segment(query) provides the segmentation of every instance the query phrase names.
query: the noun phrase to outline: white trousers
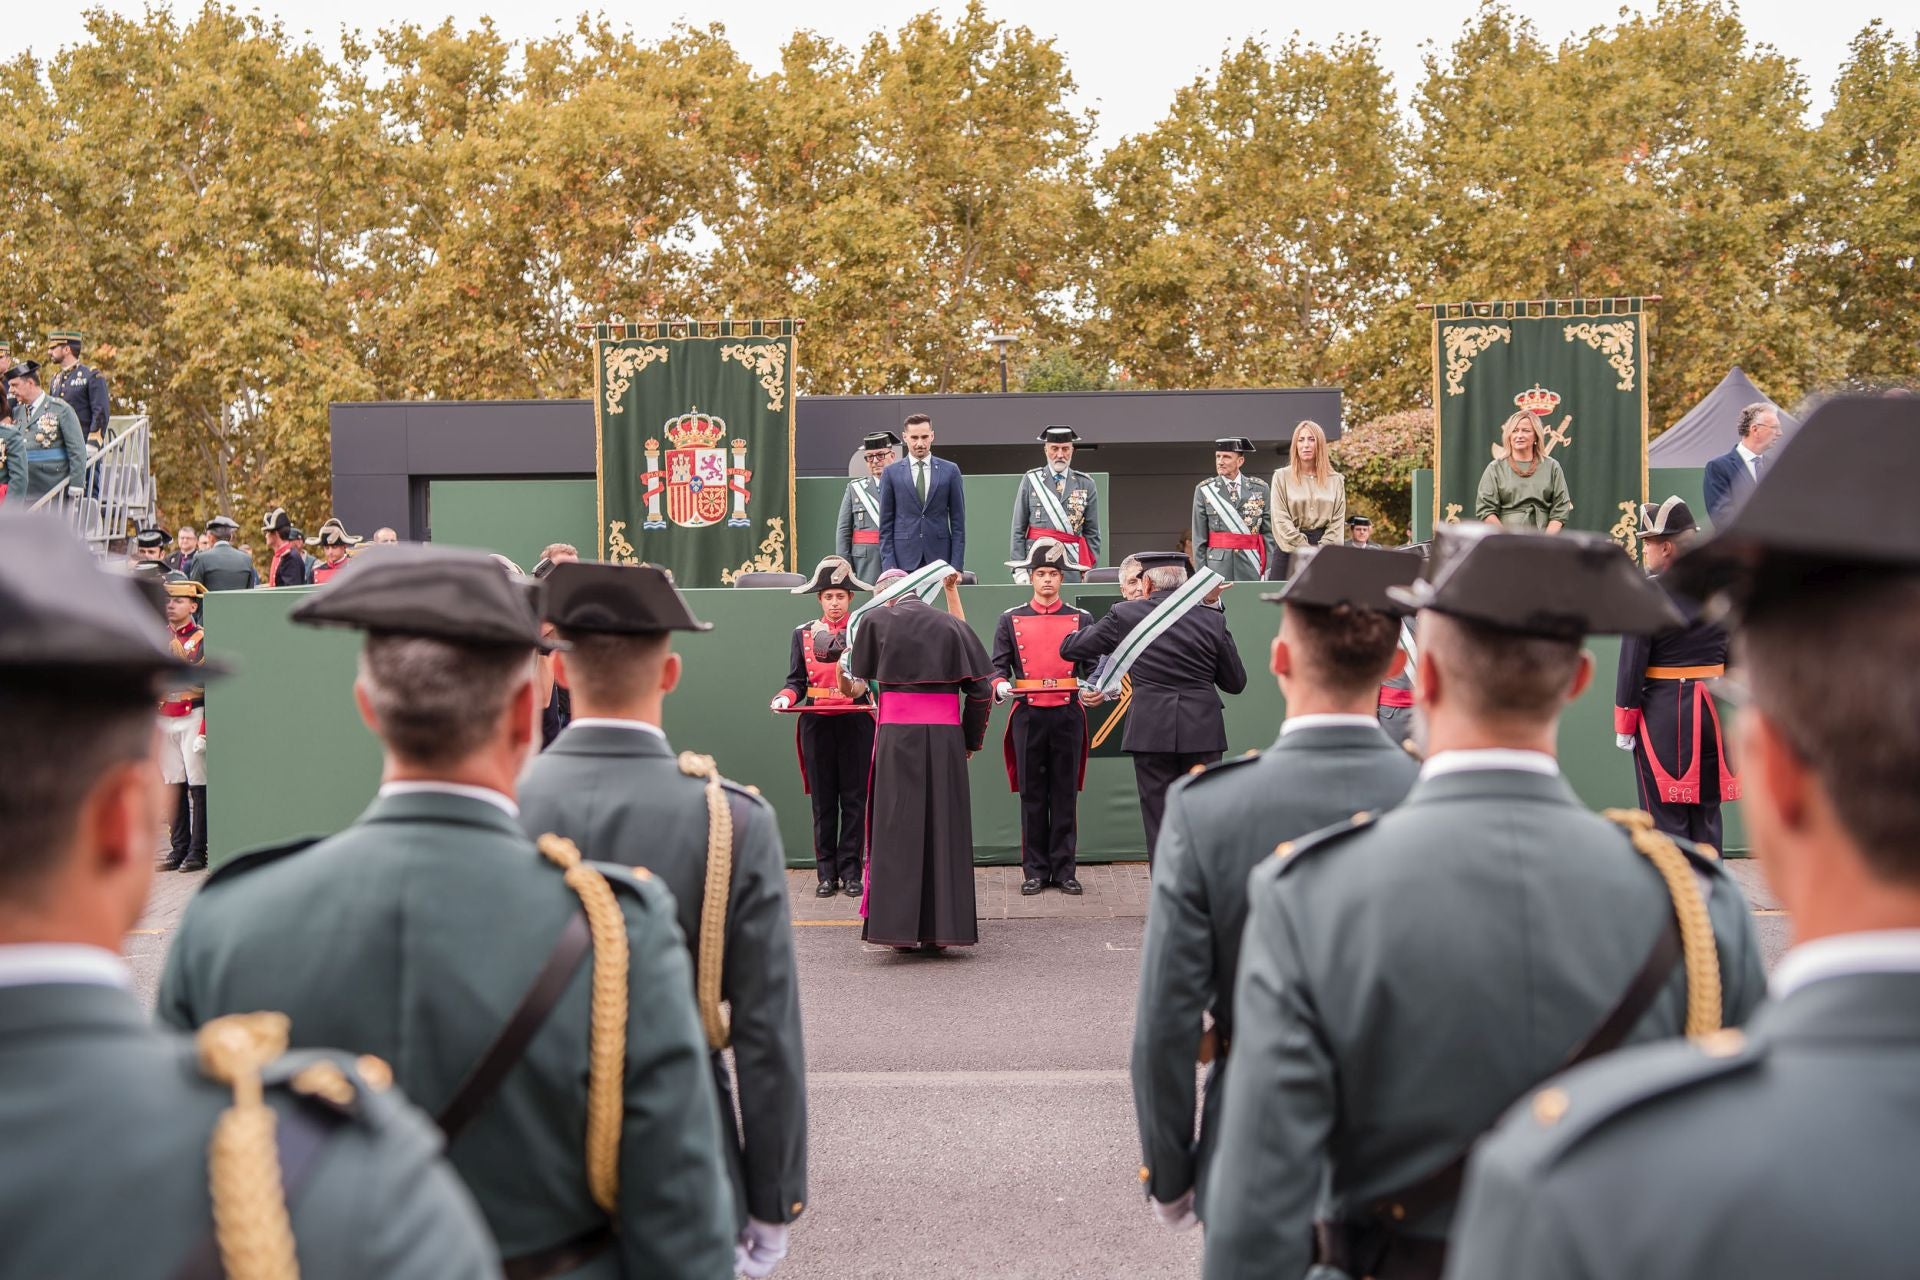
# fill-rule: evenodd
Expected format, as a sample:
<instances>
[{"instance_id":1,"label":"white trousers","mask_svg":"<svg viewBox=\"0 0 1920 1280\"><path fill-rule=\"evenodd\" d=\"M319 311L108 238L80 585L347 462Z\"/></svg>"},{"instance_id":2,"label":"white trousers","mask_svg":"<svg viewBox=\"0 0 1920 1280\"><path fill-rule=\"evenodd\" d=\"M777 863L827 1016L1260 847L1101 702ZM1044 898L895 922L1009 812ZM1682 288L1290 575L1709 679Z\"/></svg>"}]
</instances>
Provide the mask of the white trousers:
<instances>
[{"instance_id":1,"label":"white trousers","mask_svg":"<svg viewBox=\"0 0 1920 1280\"><path fill-rule=\"evenodd\" d=\"M196 708L186 716L162 716L158 718L162 733L161 759L162 779L168 784L206 785L205 753L194 749L194 740L201 735L204 722L203 709Z\"/></svg>"}]
</instances>

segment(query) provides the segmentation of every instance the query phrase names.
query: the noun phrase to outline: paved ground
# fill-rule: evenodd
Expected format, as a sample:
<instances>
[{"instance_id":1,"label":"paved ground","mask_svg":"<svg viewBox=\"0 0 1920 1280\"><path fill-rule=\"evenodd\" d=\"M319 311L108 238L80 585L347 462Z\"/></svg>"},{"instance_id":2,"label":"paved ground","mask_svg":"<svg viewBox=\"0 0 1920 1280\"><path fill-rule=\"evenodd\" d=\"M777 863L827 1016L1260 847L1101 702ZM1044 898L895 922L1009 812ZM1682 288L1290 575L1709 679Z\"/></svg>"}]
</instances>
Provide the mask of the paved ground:
<instances>
[{"instance_id":1,"label":"paved ground","mask_svg":"<svg viewBox=\"0 0 1920 1280\"><path fill-rule=\"evenodd\" d=\"M937 955L902 955L859 942L854 899L814 899L810 871L790 874L807 1039L811 1119L811 1210L798 1222L784 1280L936 1280L992 1274L1009 1280L1188 1277L1198 1274L1199 1236L1170 1236L1150 1220L1140 1198L1126 1063L1147 884L1144 865L1084 868L1085 895L1077 901L1053 891L1021 899L1015 867L978 871L981 946ZM159 876L152 904L126 947L142 991L151 1001L171 929L203 875ZM1751 861L1729 863L1752 901L1769 966L1785 946L1787 922Z\"/></svg>"}]
</instances>

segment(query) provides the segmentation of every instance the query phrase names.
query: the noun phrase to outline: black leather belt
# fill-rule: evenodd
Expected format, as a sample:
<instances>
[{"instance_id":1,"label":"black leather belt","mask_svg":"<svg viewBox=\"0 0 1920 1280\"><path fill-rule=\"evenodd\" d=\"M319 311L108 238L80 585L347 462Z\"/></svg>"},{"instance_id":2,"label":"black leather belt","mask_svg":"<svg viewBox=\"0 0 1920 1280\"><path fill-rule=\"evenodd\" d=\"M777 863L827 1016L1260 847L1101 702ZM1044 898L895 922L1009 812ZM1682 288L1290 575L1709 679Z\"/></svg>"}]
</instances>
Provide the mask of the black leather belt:
<instances>
[{"instance_id":1,"label":"black leather belt","mask_svg":"<svg viewBox=\"0 0 1920 1280\"><path fill-rule=\"evenodd\" d=\"M503 1260L502 1269L506 1280L545 1280L577 1270L611 1246L614 1238L611 1229L604 1223L587 1232L544 1250Z\"/></svg>"}]
</instances>

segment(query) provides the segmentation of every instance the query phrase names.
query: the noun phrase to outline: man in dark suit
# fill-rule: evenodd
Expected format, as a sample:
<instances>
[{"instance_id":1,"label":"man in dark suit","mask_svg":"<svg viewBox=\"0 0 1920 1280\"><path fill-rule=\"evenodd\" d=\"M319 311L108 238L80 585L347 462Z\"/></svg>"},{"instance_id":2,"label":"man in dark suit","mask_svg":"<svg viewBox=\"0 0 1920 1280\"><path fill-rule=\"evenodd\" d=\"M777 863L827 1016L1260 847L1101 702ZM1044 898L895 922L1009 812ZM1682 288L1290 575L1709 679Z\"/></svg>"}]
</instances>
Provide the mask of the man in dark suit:
<instances>
[{"instance_id":1,"label":"man in dark suit","mask_svg":"<svg viewBox=\"0 0 1920 1280\"><path fill-rule=\"evenodd\" d=\"M942 559L957 571L963 569L965 538L965 497L961 472L953 463L932 456L934 433L927 415L914 413L905 420L903 435L909 455L887 466L880 482L880 529L883 569L912 570Z\"/></svg>"},{"instance_id":2,"label":"man in dark suit","mask_svg":"<svg viewBox=\"0 0 1920 1280\"><path fill-rule=\"evenodd\" d=\"M1215 688L1234 694L1242 692L1248 679L1214 592L1179 615L1134 658L1126 673L1131 679L1131 705L1124 728L1122 746L1133 758L1150 860L1157 840L1168 786L1195 767L1220 760L1227 746L1222 705ZM1098 623L1064 638L1060 656L1075 661L1089 661L1118 650L1127 637L1188 580L1188 559L1180 552L1138 553L1150 593L1143 599L1116 603Z\"/></svg>"},{"instance_id":3,"label":"man in dark suit","mask_svg":"<svg viewBox=\"0 0 1920 1280\"><path fill-rule=\"evenodd\" d=\"M1752 489L1764 472L1766 453L1782 435L1777 410L1769 403L1757 402L1742 409L1738 424L1739 442L1733 450L1708 462L1704 468L1703 491L1708 518L1716 524L1721 523Z\"/></svg>"}]
</instances>

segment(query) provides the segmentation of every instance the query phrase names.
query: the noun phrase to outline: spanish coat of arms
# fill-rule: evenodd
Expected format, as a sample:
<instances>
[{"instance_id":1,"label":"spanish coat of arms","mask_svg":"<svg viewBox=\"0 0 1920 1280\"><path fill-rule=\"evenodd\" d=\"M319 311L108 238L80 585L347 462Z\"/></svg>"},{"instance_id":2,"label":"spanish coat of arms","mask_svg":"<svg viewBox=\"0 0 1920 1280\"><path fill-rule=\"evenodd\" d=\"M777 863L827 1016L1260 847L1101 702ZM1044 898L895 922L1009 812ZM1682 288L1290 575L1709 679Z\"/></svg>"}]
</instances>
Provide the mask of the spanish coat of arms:
<instances>
[{"instance_id":1,"label":"spanish coat of arms","mask_svg":"<svg viewBox=\"0 0 1920 1280\"><path fill-rule=\"evenodd\" d=\"M647 510L642 529L665 529L671 523L691 529L723 523L733 527L750 527L746 510L752 473L746 466L746 440L726 440L727 429L724 420L694 409L665 423L664 432L670 445L663 466L658 439L644 441L645 470L640 476Z\"/></svg>"}]
</instances>

